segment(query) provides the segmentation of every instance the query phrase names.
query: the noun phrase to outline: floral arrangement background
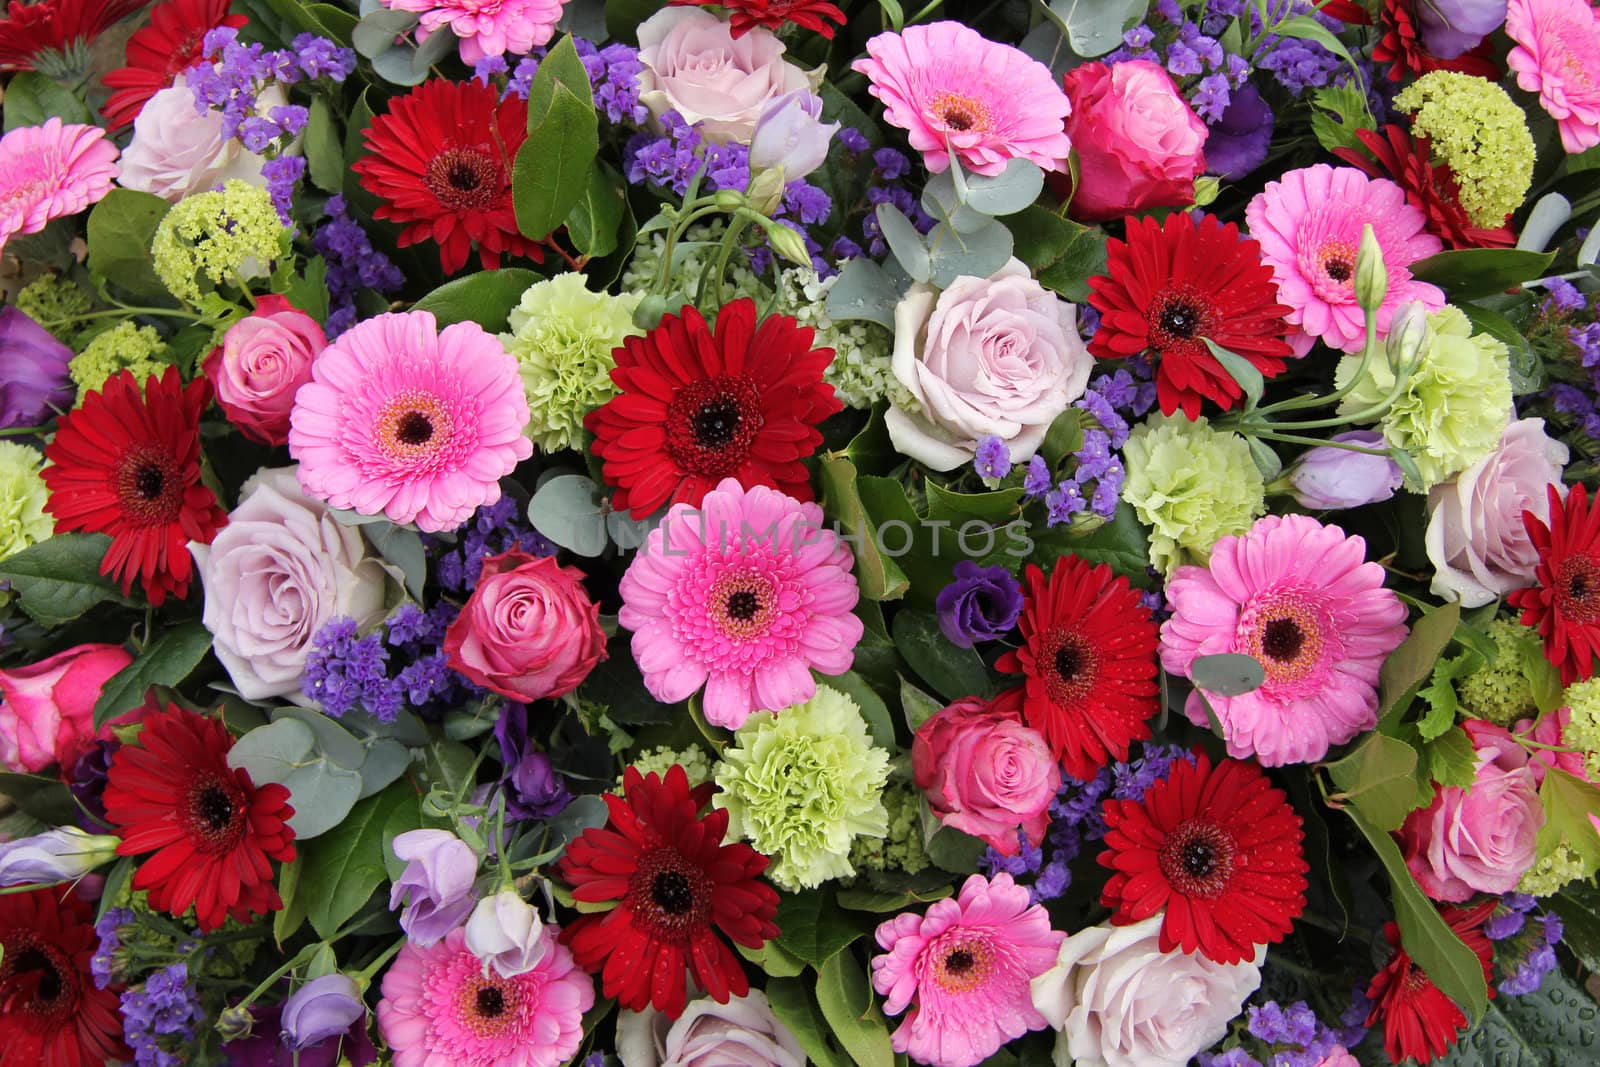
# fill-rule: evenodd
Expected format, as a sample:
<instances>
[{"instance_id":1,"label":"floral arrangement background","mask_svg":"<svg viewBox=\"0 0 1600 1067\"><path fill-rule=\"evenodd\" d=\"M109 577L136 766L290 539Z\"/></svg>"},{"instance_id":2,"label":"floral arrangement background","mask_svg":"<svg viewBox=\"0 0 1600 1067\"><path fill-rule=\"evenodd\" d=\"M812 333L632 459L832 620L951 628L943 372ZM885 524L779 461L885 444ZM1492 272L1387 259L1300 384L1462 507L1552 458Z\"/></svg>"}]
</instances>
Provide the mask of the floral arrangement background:
<instances>
[{"instance_id":1,"label":"floral arrangement background","mask_svg":"<svg viewBox=\"0 0 1600 1067\"><path fill-rule=\"evenodd\" d=\"M729 0L721 5L631 0L11 0L0 35L0 1067L199 1064L432 1067L1073 1064L1096 1067L1590 1064L1600 943L1600 509L1591 501L1600 450L1600 15L1587 0L929 0Z\"/></svg>"}]
</instances>

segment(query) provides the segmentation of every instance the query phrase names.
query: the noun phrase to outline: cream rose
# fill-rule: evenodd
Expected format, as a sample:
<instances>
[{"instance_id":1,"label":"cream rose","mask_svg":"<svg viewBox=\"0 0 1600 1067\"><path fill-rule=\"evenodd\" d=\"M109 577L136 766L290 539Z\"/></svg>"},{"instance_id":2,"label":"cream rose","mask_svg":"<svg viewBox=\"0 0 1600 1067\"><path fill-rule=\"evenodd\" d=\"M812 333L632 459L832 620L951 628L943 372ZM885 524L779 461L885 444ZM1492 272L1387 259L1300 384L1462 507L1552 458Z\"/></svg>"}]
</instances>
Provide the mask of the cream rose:
<instances>
[{"instance_id":1,"label":"cream rose","mask_svg":"<svg viewBox=\"0 0 1600 1067\"><path fill-rule=\"evenodd\" d=\"M1105 924L1081 930L1062 943L1056 966L1032 980L1033 1005L1059 1033L1055 1051L1056 1063L1072 1062L1077 1067L1184 1067L1194 1055L1221 1039L1247 999L1260 985L1260 966L1266 950L1259 947L1254 961L1233 965L1218 964L1200 955L1159 951L1159 934L1165 915L1159 914L1121 928Z\"/></svg>"},{"instance_id":2,"label":"cream rose","mask_svg":"<svg viewBox=\"0 0 1600 1067\"><path fill-rule=\"evenodd\" d=\"M1431 588L1434 595L1459 600L1464 607L1480 607L1509 592L1532 584L1539 556L1528 537L1521 515L1526 510L1548 521L1548 485L1561 483L1562 469L1569 457L1568 447L1545 434L1543 419L1531 418L1509 423L1493 453L1428 491L1429 520L1425 536L1426 552L1436 571Z\"/></svg>"},{"instance_id":3,"label":"cream rose","mask_svg":"<svg viewBox=\"0 0 1600 1067\"><path fill-rule=\"evenodd\" d=\"M752 988L746 996L733 998L725 1005L706 997L692 1001L676 1022L650 1008L638 1013L623 1010L617 1023L617 1053L625 1067L805 1067L807 1057L788 1028L775 1017L763 992Z\"/></svg>"},{"instance_id":4,"label":"cream rose","mask_svg":"<svg viewBox=\"0 0 1600 1067\"><path fill-rule=\"evenodd\" d=\"M210 545L190 544L204 587L203 623L214 636L214 649L241 695L251 700L298 695L311 642L318 629L335 616L353 617L364 628L383 614L388 574L376 559L368 556L358 529L340 525L325 505L304 496L293 468L263 469L245 483L239 504Z\"/></svg>"},{"instance_id":5,"label":"cream rose","mask_svg":"<svg viewBox=\"0 0 1600 1067\"><path fill-rule=\"evenodd\" d=\"M229 179L240 179L257 186L267 185L262 175L264 156L246 151L237 140L222 138L222 113L212 109L196 111L196 97L179 74L172 86L153 95L135 119L133 138L122 154L119 183L124 187L156 195L174 203L193 193L209 190ZM258 95L257 114L264 114L288 102L279 87L270 85Z\"/></svg>"},{"instance_id":6,"label":"cream rose","mask_svg":"<svg viewBox=\"0 0 1600 1067\"><path fill-rule=\"evenodd\" d=\"M943 293L928 284L914 284L896 307L893 373L921 408L915 412L892 406L885 419L896 449L935 471L950 471L973 460L979 439L992 435L1006 442L1013 462L1027 461L1037 449L1051 422L1085 391L1093 361L1077 331L1076 308L1036 282L1025 265L1014 258L989 278L959 276Z\"/></svg>"},{"instance_id":7,"label":"cream rose","mask_svg":"<svg viewBox=\"0 0 1600 1067\"><path fill-rule=\"evenodd\" d=\"M644 68L639 75L639 98L655 118L672 109L707 137L714 142L749 144L767 102L799 90L815 90L820 79L783 60L785 45L768 29L756 26L735 40L727 23L701 8L672 6L661 9L638 27L639 59Z\"/></svg>"}]
</instances>

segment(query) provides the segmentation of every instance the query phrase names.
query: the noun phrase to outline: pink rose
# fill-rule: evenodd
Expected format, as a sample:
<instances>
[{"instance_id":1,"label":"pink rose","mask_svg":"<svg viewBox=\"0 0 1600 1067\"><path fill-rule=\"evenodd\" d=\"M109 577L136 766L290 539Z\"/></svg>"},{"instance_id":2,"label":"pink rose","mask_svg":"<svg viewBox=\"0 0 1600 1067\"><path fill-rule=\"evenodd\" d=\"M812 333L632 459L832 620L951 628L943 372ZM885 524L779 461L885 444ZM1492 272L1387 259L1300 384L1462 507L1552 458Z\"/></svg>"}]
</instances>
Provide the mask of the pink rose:
<instances>
[{"instance_id":1,"label":"pink rose","mask_svg":"<svg viewBox=\"0 0 1600 1067\"><path fill-rule=\"evenodd\" d=\"M237 139L223 137L223 113L209 108L197 109L195 93L187 87L185 77L179 73L172 85L152 95L135 120L132 139L122 154L119 183L124 187L150 193L174 203L192 194L206 191L234 178L264 188L267 183L261 172L266 158L245 149ZM260 117L288 103L281 87L270 85L258 95L255 113Z\"/></svg>"},{"instance_id":2,"label":"pink rose","mask_svg":"<svg viewBox=\"0 0 1600 1067\"><path fill-rule=\"evenodd\" d=\"M1547 485L1561 483L1563 466L1570 455L1565 445L1547 436L1542 419L1532 418L1510 422L1493 452L1449 480L1428 491L1429 522L1425 536L1426 553L1435 570L1431 588L1435 595L1460 601L1464 607L1480 607L1507 593L1533 584L1539 554L1529 539L1522 517L1526 509L1542 520L1548 520Z\"/></svg>"},{"instance_id":3,"label":"pink rose","mask_svg":"<svg viewBox=\"0 0 1600 1067\"><path fill-rule=\"evenodd\" d=\"M1547 769L1554 768L1584 781L1590 781L1585 764L1585 754L1564 740L1564 734L1570 721L1571 710L1561 706L1534 719L1521 719L1511 729L1515 736L1526 737L1540 746L1550 746L1534 748L1529 752L1529 766L1537 785L1542 785Z\"/></svg>"},{"instance_id":4,"label":"pink rose","mask_svg":"<svg viewBox=\"0 0 1600 1067\"><path fill-rule=\"evenodd\" d=\"M657 12L639 26L639 99L656 119L671 109L712 142L750 144L756 125L768 102L799 90L814 90L815 82L806 72L782 59L786 46L769 30L757 26L735 39L728 23L701 8L671 6Z\"/></svg>"},{"instance_id":5,"label":"pink rose","mask_svg":"<svg viewBox=\"0 0 1600 1067\"><path fill-rule=\"evenodd\" d=\"M982 839L1004 855L1016 855L1020 848L1017 832L1019 827L1036 846L1042 839L1049 821L1048 807L1060 786L1060 770L1043 736L1024 724L1015 707L970 697L958 700L930 717L916 732L912 752L914 780L941 823Z\"/></svg>"},{"instance_id":6,"label":"pink rose","mask_svg":"<svg viewBox=\"0 0 1600 1067\"><path fill-rule=\"evenodd\" d=\"M1401 842L1409 868L1425 892L1436 901L1463 903L1476 892L1497 894L1511 891L1535 860L1535 838L1545 819L1534 771L1523 748L1502 728L1478 719L1462 724L1474 743L1478 759L1475 781L1469 790L1453 786L1439 788L1430 806L1410 812L1400 831Z\"/></svg>"},{"instance_id":7,"label":"pink rose","mask_svg":"<svg viewBox=\"0 0 1600 1067\"><path fill-rule=\"evenodd\" d=\"M576 568L559 566L552 557L535 557L515 549L485 560L477 587L446 635L444 644L449 666L480 686L522 702L564 695L577 687L605 655L605 636L598 621L599 607L589 599L583 585L584 574Z\"/></svg>"},{"instance_id":8,"label":"pink rose","mask_svg":"<svg viewBox=\"0 0 1600 1067\"><path fill-rule=\"evenodd\" d=\"M106 681L129 664L133 657L119 645L84 643L35 664L9 671L0 671L0 762L13 771L35 773L53 763L69 767L94 740L93 709Z\"/></svg>"},{"instance_id":9,"label":"pink rose","mask_svg":"<svg viewBox=\"0 0 1600 1067\"><path fill-rule=\"evenodd\" d=\"M203 362L204 373L211 381L224 414L247 438L271 445L287 444L293 400L300 386L311 379L311 361L328 344L322 329L311 316L291 306L282 296L273 294L259 297L254 312L229 328L221 346L214 348Z\"/></svg>"},{"instance_id":10,"label":"pink rose","mask_svg":"<svg viewBox=\"0 0 1600 1067\"><path fill-rule=\"evenodd\" d=\"M1178 92L1170 76L1154 62L1136 60L1108 66L1097 61L1078 66L1064 75L1064 87L1072 106L1065 128L1079 159L1079 180L1069 209L1076 220L1103 221L1148 208L1187 205L1194 202L1194 181L1205 170L1204 145L1209 131Z\"/></svg>"}]
</instances>

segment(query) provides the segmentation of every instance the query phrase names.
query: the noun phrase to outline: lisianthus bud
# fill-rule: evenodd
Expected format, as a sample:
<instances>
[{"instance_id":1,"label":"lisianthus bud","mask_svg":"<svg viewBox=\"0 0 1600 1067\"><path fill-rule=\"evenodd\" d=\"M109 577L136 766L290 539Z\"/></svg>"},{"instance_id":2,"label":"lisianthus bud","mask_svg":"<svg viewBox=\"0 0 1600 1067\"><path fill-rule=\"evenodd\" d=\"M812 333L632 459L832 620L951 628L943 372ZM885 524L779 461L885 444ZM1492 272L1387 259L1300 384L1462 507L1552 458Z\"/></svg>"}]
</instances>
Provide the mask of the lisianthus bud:
<instances>
[{"instance_id":1,"label":"lisianthus bud","mask_svg":"<svg viewBox=\"0 0 1600 1067\"><path fill-rule=\"evenodd\" d=\"M1397 371L1401 368L1415 363L1422 352L1426 351L1432 340L1432 330L1428 320L1428 312L1420 302L1410 302L1395 312L1386 341L1386 351L1390 367Z\"/></svg>"},{"instance_id":2,"label":"lisianthus bud","mask_svg":"<svg viewBox=\"0 0 1600 1067\"><path fill-rule=\"evenodd\" d=\"M805 177L822 165L826 158L832 136L840 127L840 123L821 123L823 101L819 96L804 88L767 100L754 129L750 146L749 162L751 171L781 170L784 182Z\"/></svg>"},{"instance_id":3,"label":"lisianthus bud","mask_svg":"<svg viewBox=\"0 0 1600 1067\"><path fill-rule=\"evenodd\" d=\"M484 963L485 974L491 966L503 978L513 978L535 968L549 950L550 942L537 911L512 888L507 887L479 902L465 926L465 946Z\"/></svg>"},{"instance_id":4,"label":"lisianthus bud","mask_svg":"<svg viewBox=\"0 0 1600 1067\"><path fill-rule=\"evenodd\" d=\"M304 984L285 1001L281 1013L283 1043L297 1052L347 1032L353 1024L365 1017L366 1009L359 989L354 980L344 974L336 973L322 976Z\"/></svg>"},{"instance_id":5,"label":"lisianthus bud","mask_svg":"<svg viewBox=\"0 0 1600 1067\"><path fill-rule=\"evenodd\" d=\"M783 224L775 222L764 222L767 237L773 249L785 258L800 266L811 266L811 256L798 232Z\"/></svg>"},{"instance_id":6,"label":"lisianthus bud","mask_svg":"<svg viewBox=\"0 0 1600 1067\"><path fill-rule=\"evenodd\" d=\"M249 1008L235 1005L223 1010L216 1019L215 1030L225 1043L241 1041L251 1036L254 1023L254 1017Z\"/></svg>"},{"instance_id":7,"label":"lisianthus bud","mask_svg":"<svg viewBox=\"0 0 1600 1067\"><path fill-rule=\"evenodd\" d=\"M74 827L60 827L35 836L0 844L0 886L56 883L80 878L101 865L115 859L120 837L105 835L91 835Z\"/></svg>"},{"instance_id":8,"label":"lisianthus bud","mask_svg":"<svg viewBox=\"0 0 1600 1067\"><path fill-rule=\"evenodd\" d=\"M1402 471L1391 457L1326 445L1310 449L1303 455L1290 474L1293 494L1301 506L1316 510L1353 508L1391 498L1403 479ZM1377 431L1361 430L1338 434L1331 440L1371 448L1386 448L1383 435Z\"/></svg>"},{"instance_id":9,"label":"lisianthus bud","mask_svg":"<svg viewBox=\"0 0 1600 1067\"><path fill-rule=\"evenodd\" d=\"M1365 311L1374 312L1381 306L1388 289L1388 278L1382 250L1377 241L1372 226L1364 223L1357 256L1354 287L1358 305Z\"/></svg>"}]
</instances>

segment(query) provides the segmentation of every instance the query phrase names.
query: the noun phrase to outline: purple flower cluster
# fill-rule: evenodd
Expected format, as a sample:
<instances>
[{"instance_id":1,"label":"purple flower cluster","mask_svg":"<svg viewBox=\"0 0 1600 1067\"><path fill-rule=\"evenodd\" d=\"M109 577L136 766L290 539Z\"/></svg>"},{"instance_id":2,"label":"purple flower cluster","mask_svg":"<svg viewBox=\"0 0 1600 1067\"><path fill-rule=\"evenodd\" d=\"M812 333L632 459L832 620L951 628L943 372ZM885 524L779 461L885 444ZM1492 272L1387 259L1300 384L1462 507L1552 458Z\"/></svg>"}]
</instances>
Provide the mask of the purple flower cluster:
<instances>
[{"instance_id":1,"label":"purple flower cluster","mask_svg":"<svg viewBox=\"0 0 1600 1067\"><path fill-rule=\"evenodd\" d=\"M889 251L882 235L876 212L877 205L885 203L891 204L910 219L919 232L926 233L934 227L935 220L922 209L920 202L906 182L913 169L909 158L897 149L885 147L874 151L872 157L874 165L865 193L869 209L861 220L861 237L867 252L875 259L880 259ZM839 140L853 156L870 147L856 130L846 129L840 131ZM860 254L862 246L841 237L834 245L834 252L840 259Z\"/></svg>"},{"instance_id":2,"label":"purple flower cluster","mask_svg":"<svg viewBox=\"0 0 1600 1067\"><path fill-rule=\"evenodd\" d=\"M105 824L104 791L107 784L111 756L122 744L116 739L95 740L71 766L67 784L78 808L75 818L81 828L92 833L100 833Z\"/></svg>"},{"instance_id":3,"label":"purple flower cluster","mask_svg":"<svg viewBox=\"0 0 1600 1067\"><path fill-rule=\"evenodd\" d=\"M1268 35L1260 43L1254 58L1256 67L1272 74L1281 86L1297 97L1309 89L1322 88L1342 81L1349 73L1340 58L1318 43L1297 38ZM1309 15L1335 34L1344 27L1337 19L1316 12L1313 4L1300 0L1269 0L1267 16L1269 23L1274 25L1300 15ZM1250 11L1250 33L1259 33L1263 27L1258 13L1253 6Z\"/></svg>"},{"instance_id":4,"label":"purple flower cluster","mask_svg":"<svg viewBox=\"0 0 1600 1067\"><path fill-rule=\"evenodd\" d=\"M1497 986L1500 993L1509 996L1521 996L1536 992L1545 977L1558 963L1554 948L1563 935L1562 920L1554 913L1532 914L1538 902L1530 895L1510 892L1504 896L1499 906L1484 927L1485 936L1496 943L1496 963L1503 976Z\"/></svg>"},{"instance_id":5,"label":"purple flower cluster","mask_svg":"<svg viewBox=\"0 0 1600 1067\"><path fill-rule=\"evenodd\" d=\"M477 691L448 667L448 656L441 650L444 638L459 609L443 600L426 611L414 604L402 604L381 627L361 637L354 620L346 617L333 618L313 635L313 650L306 665L305 690L332 717L341 717L359 708L382 722L393 722L406 707L427 718L435 718L457 700ZM396 673L389 673L393 664L403 664Z\"/></svg>"},{"instance_id":6,"label":"purple flower cluster","mask_svg":"<svg viewBox=\"0 0 1600 1067\"><path fill-rule=\"evenodd\" d=\"M327 268L326 282L331 298L331 311L325 326L326 334L331 340L355 324L357 317L356 294L365 287L384 293L397 292L404 283L404 276L386 255L374 249L366 233L350 215L344 197L336 194L326 202L327 219L312 235L312 246L324 259Z\"/></svg>"},{"instance_id":7,"label":"purple flower cluster","mask_svg":"<svg viewBox=\"0 0 1600 1067\"><path fill-rule=\"evenodd\" d=\"M183 1046L195 1039L195 1023L202 1019L197 990L190 983L186 963L177 962L150 974L141 987L128 989L120 997L125 1039L132 1050L136 1067L179 1067L189 1059ZM174 1045L179 1051L169 1050Z\"/></svg>"},{"instance_id":8,"label":"purple flower cluster","mask_svg":"<svg viewBox=\"0 0 1600 1067\"><path fill-rule=\"evenodd\" d=\"M980 477L987 479L1003 479L1009 474L1013 466L1008 448L1003 440L997 436L987 435L979 441L974 457L974 468Z\"/></svg>"},{"instance_id":9,"label":"purple flower cluster","mask_svg":"<svg viewBox=\"0 0 1600 1067\"><path fill-rule=\"evenodd\" d=\"M1242 57L1225 52L1217 37L1228 20L1219 20L1219 26L1208 33L1199 25L1186 19L1175 3L1158 4L1161 17L1156 24L1142 23L1123 34L1123 46L1104 58L1108 64L1133 60L1145 60L1163 65L1187 95L1194 110L1207 124L1220 121L1234 91L1245 85L1251 67Z\"/></svg>"},{"instance_id":10,"label":"purple flower cluster","mask_svg":"<svg viewBox=\"0 0 1600 1067\"><path fill-rule=\"evenodd\" d=\"M119 978L116 955L121 947L120 928L134 920L134 913L128 908L112 907L95 923L95 931L100 941L90 961L90 971L97 988L104 989Z\"/></svg>"},{"instance_id":11,"label":"purple flower cluster","mask_svg":"<svg viewBox=\"0 0 1600 1067\"><path fill-rule=\"evenodd\" d=\"M574 46L589 78L596 111L612 123L642 126L649 120L649 110L639 102L638 76L643 69L637 50L625 44L615 43L601 47L583 38L573 37ZM486 55L474 64L474 79L487 84L500 75L507 75L503 97L514 95L527 99L541 60L549 52L546 47L538 47L529 55L519 60L513 69L502 55Z\"/></svg>"},{"instance_id":12,"label":"purple flower cluster","mask_svg":"<svg viewBox=\"0 0 1600 1067\"><path fill-rule=\"evenodd\" d=\"M340 717L361 706L382 721L393 721L399 710L399 702L393 699L387 669L388 654L379 631L360 637L355 620L348 617L337 617L324 624L313 637L313 649L307 660L305 676L305 691L329 716Z\"/></svg>"},{"instance_id":13,"label":"purple flower cluster","mask_svg":"<svg viewBox=\"0 0 1600 1067\"><path fill-rule=\"evenodd\" d=\"M1155 402L1155 387L1148 374L1148 366L1139 361L1131 361L1132 368L1098 376L1074 406L1089 416L1093 424L1085 427L1082 444L1072 457L1073 475L1056 483L1049 466L1039 455L1031 458L1023 482L1024 493L1031 499L1043 499L1047 508L1047 524L1053 526L1070 522L1079 514L1090 513L1108 521L1115 513L1126 472L1117 453L1130 433L1130 420L1146 413Z\"/></svg>"},{"instance_id":14,"label":"purple flower cluster","mask_svg":"<svg viewBox=\"0 0 1600 1067\"><path fill-rule=\"evenodd\" d=\"M465 596L475 590L485 558L516 549L537 556L554 556L558 548L524 520L521 509L513 498L503 497L494 503L480 507L469 521L455 532L453 542L425 536L425 543L434 555L434 576L446 593Z\"/></svg>"},{"instance_id":15,"label":"purple flower cluster","mask_svg":"<svg viewBox=\"0 0 1600 1067\"><path fill-rule=\"evenodd\" d=\"M1325 1025L1309 1005L1302 1001L1283 1006L1272 1000L1248 1008L1246 1029L1249 1035L1270 1048L1264 1061L1256 1059L1246 1048L1237 1047L1216 1055L1202 1054L1198 1059L1202 1067L1316 1067L1336 1045L1349 1049L1359 1044L1366 1034L1364 1020L1371 1004L1358 986L1353 992L1352 1006L1343 1013L1338 1029Z\"/></svg>"}]
</instances>

